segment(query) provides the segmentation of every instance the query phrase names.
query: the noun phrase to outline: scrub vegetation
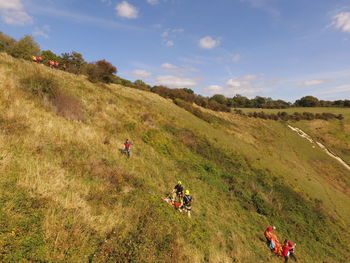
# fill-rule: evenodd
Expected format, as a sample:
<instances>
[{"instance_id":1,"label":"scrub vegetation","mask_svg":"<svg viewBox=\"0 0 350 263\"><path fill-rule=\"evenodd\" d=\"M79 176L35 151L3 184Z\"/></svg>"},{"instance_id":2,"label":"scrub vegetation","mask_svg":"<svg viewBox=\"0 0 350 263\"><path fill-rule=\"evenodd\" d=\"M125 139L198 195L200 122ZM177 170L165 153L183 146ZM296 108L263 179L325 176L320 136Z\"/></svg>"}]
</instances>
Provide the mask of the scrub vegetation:
<instances>
[{"instance_id":1,"label":"scrub vegetation","mask_svg":"<svg viewBox=\"0 0 350 263\"><path fill-rule=\"evenodd\" d=\"M0 262L198 262L280 262L281 260L270 253L264 241L263 232L268 225L275 225L280 239L288 238L298 244L296 254L302 262L346 262L350 254L350 217L349 172L334 160L289 129L286 122L251 118L228 112L217 112L177 99L173 102L153 93L116 84L92 83L84 76L56 70L0 53L0 258ZM344 119L301 121L298 125L328 142L350 159L348 134L350 112L339 108L333 114L343 114ZM174 210L162 200L173 188L180 179L193 197L192 219ZM129 160L118 151L127 137L133 142L133 155ZM335 135L325 136L324 130L317 129L320 123Z\"/></svg>"}]
</instances>

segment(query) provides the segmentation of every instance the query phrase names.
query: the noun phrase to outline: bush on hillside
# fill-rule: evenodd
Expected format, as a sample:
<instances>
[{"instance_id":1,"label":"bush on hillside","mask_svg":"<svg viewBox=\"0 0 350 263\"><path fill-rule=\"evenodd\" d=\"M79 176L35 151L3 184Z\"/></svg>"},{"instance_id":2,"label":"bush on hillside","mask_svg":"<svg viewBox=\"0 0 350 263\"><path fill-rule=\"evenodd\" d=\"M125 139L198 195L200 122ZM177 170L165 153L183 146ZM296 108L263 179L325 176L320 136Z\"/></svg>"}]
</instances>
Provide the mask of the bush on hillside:
<instances>
[{"instance_id":1,"label":"bush on hillside","mask_svg":"<svg viewBox=\"0 0 350 263\"><path fill-rule=\"evenodd\" d=\"M83 55L77 52L73 51L70 53L63 53L62 56L62 62L65 66L65 70L68 72L75 74L81 74L83 69L83 67L86 63L86 62L83 57Z\"/></svg>"},{"instance_id":2,"label":"bush on hillside","mask_svg":"<svg viewBox=\"0 0 350 263\"><path fill-rule=\"evenodd\" d=\"M0 33L0 52L6 51L4 52L7 52L8 51L10 47L16 43L16 42L17 41L12 38L1 32Z\"/></svg>"},{"instance_id":3,"label":"bush on hillside","mask_svg":"<svg viewBox=\"0 0 350 263\"><path fill-rule=\"evenodd\" d=\"M60 116L70 120L83 121L84 119L84 113L81 106L80 101L72 96L65 93L61 91L59 91L55 97L51 100L53 108L54 113Z\"/></svg>"},{"instance_id":4,"label":"bush on hillside","mask_svg":"<svg viewBox=\"0 0 350 263\"><path fill-rule=\"evenodd\" d=\"M113 78L114 75L117 71L116 67L111 64L112 63L105 61L107 60L101 60L94 63L87 64L85 68L85 73L87 74L88 78L91 82L97 82L112 83L114 79Z\"/></svg>"},{"instance_id":5,"label":"bush on hillside","mask_svg":"<svg viewBox=\"0 0 350 263\"><path fill-rule=\"evenodd\" d=\"M43 74L40 70L36 70L30 75L25 77L21 80L22 88L26 91L36 96L43 97L48 97L51 99L55 98L57 96L59 89L59 81L54 78L53 74Z\"/></svg>"},{"instance_id":6,"label":"bush on hillside","mask_svg":"<svg viewBox=\"0 0 350 263\"><path fill-rule=\"evenodd\" d=\"M15 43L10 47L9 46L8 53L11 55L16 58L23 58L21 59L31 60L32 55L33 56L38 56L40 53L40 49L39 45L35 42L31 36L26 36L22 38L17 42Z\"/></svg>"},{"instance_id":7,"label":"bush on hillside","mask_svg":"<svg viewBox=\"0 0 350 263\"><path fill-rule=\"evenodd\" d=\"M62 63L62 58L59 56L58 56L50 50L45 50L47 51L43 51L41 52L41 56L43 59L44 63L45 63L50 60L53 61L57 62Z\"/></svg>"}]
</instances>

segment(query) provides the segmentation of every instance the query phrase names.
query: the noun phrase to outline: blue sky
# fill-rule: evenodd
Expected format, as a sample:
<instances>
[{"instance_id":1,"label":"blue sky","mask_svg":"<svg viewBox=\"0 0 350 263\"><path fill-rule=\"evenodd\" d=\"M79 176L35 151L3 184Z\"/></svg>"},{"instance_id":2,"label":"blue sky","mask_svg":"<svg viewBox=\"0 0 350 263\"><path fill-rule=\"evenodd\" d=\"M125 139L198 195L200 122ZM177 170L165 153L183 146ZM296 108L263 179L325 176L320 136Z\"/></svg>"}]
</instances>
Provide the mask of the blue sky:
<instances>
[{"instance_id":1,"label":"blue sky","mask_svg":"<svg viewBox=\"0 0 350 263\"><path fill-rule=\"evenodd\" d=\"M58 54L75 50L83 54L85 59L90 62L105 58L118 68L118 75L131 80L141 79L152 85L164 85L175 88L192 88L195 92L208 96L218 93L231 97L237 94L253 97L259 95L291 101L306 95L313 95L323 99L350 99L350 4L349 0L169 0L0 0L0 30L17 39L26 34L31 34L44 50L49 49Z\"/></svg>"}]
</instances>

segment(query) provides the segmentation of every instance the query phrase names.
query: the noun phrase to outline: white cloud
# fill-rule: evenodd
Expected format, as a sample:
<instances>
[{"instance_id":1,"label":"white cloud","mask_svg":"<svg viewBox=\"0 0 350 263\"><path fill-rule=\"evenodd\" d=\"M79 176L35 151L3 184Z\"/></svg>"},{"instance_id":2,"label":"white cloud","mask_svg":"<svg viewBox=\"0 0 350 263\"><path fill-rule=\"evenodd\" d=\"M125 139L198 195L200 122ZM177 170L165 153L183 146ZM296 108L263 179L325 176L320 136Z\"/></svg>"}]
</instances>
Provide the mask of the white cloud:
<instances>
[{"instance_id":1,"label":"white cloud","mask_svg":"<svg viewBox=\"0 0 350 263\"><path fill-rule=\"evenodd\" d=\"M36 27L33 32L32 31L33 36L40 36L46 38L46 39L49 38L48 32L49 34L50 30L50 26L49 25L45 25L41 27Z\"/></svg>"},{"instance_id":2,"label":"white cloud","mask_svg":"<svg viewBox=\"0 0 350 263\"><path fill-rule=\"evenodd\" d=\"M150 77L152 74L153 73L143 70L137 69L132 72L132 73L134 77L139 78L145 79L146 78Z\"/></svg>"},{"instance_id":3,"label":"white cloud","mask_svg":"<svg viewBox=\"0 0 350 263\"><path fill-rule=\"evenodd\" d=\"M223 87L218 85L212 85L210 86L205 89L204 90L205 94L209 95L220 94L223 92Z\"/></svg>"},{"instance_id":4,"label":"white cloud","mask_svg":"<svg viewBox=\"0 0 350 263\"><path fill-rule=\"evenodd\" d=\"M161 66L162 68L170 70L178 69L178 67L170 63L163 63Z\"/></svg>"},{"instance_id":5,"label":"white cloud","mask_svg":"<svg viewBox=\"0 0 350 263\"><path fill-rule=\"evenodd\" d=\"M229 79L226 83L226 84L228 88L224 89L223 94L227 96L233 96L237 94L246 95L251 95L256 94L263 91L263 89L261 88L256 87L254 81L259 79L263 76L261 75L246 75L233 79Z\"/></svg>"},{"instance_id":6,"label":"white cloud","mask_svg":"<svg viewBox=\"0 0 350 263\"><path fill-rule=\"evenodd\" d=\"M235 54L231 56L231 61L234 62L238 62L242 59L241 58L240 54Z\"/></svg>"},{"instance_id":7,"label":"white cloud","mask_svg":"<svg viewBox=\"0 0 350 263\"><path fill-rule=\"evenodd\" d=\"M100 0L101 2L107 4L107 5L111 5L112 4L112 0Z\"/></svg>"},{"instance_id":8,"label":"white cloud","mask_svg":"<svg viewBox=\"0 0 350 263\"><path fill-rule=\"evenodd\" d=\"M159 0L147 0L148 3L152 5L155 5L159 3Z\"/></svg>"},{"instance_id":9,"label":"white cloud","mask_svg":"<svg viewBox=\"0 0 350 263\"><path fill-rule=\"evenodd\" d=\"M220 44L220 40L218 39L214 39L210 36L208 36L201 38L199 41L199 46L204 49L211 49L219 45Z\"/></svg>"},{"instance_id":10,"label":"white cloud","mask_svg":"<svg viewBox=\"0 0 350 263\"><path fill-rule=\"evenodd\" d=\"M344 32L350 33L350 12L341 12L333 17L333 19L332 26L338 29L339 29Z\"/></svg>"},{"instance_id":11,"label":"white cloud","mask_svg":"<svg viewBox=\"0 0 350 263\"><path fill-rule=\"evenodd\" d=\"M316 86L326 83L327 81L323 79L314 79L316 80L311 80L305 81L298 83L298 86L303 87L307 87Z\"/></svg>"},{"instance_id":12,"label":"white cloud","mask_svg":"<svg viewBox=\"0 0 350 263\"><path fill-rule=\"evenodd\" d=\"M350 84L344 84L346 85L342 85L332 88L318 92L317 94L323 95L327 95L337 93L350 92Z\"/></svg>"},{"instance_id":13,"label":"white cloud","mask_svg":"<svg viewBox=\"0 0 350 263\"><path fill-rule=\"evenodd\" d=\"M131 31L144 31L144 28L128 24L124 24L116 21L90 15L83 14L69 11L70 10L62 10L55 8L48 7L41 5L33 5L33 9L36 14L40 14L44 13L52 17L59 17L57 18L68 20L73 23L93 25L94 26L98 26L105 29L105 28L122 29Z\"/></svg>"},{"instance_id":14,"label":"white cloud","mask_svg":"<svg viewBox=\"0 0 350 263\"><path fill-rule=\"evenodd\" d=\"M32 17L26 13L22 4L21 0L0 0L0 13L3 20L6 24L15 25L22 25L31 24L33 21Z\"/></svg>"},{"instance_id":15,"label":"white cloud","mask_svg":"<svg viewBox=\"0 0 350 263\"><path fill-rule=\"evenodd\" d=\"M241 2L247 2L254 8L260 9L267 12L268 13L273 16L277 16L276 17L280 15L280 11L279 10L268 3L268 0L241 0Z\"/></svg>"},{"instance_id":16,"label":"white cloud","mask_svg":"<svg viewBox=\"0 0 350 263\"><path fill-rule=\"evenodd\" d=\"M128 1L124 1L116 5L115 9L116 9L118 16L125 17L131 19L137 18L138 16L138 9L132 5L127 2Z\"/></svg>"},{"instance_id":17,"label":"white cloud","mask_svg":"<svg viewBox=\"0 0 350 263\"><path fill-rule=\"evenodd\" d=\"M170 47L175 45L174 40L172 39L176 39L178 35L184 32L184 29L180 28L174 28L176 29L167 28L161 35L162 39L163 37L163 42L166 46Z\"/></svg>"},{"instance_id":18,"label":"white cloud","mask_svg":"<svg viewBox=\"0 0 350 263\"><path fill-rule=\"evenodd\" d=\"M169 47L174 46L174 41L170 40L166 40L165 45Z\"/></svg>"},{"instance_id":19,"label":"white cloud","mask_svg":"<svg viewBox=\"0 0 350 263\"><path fill-rule=\"evenodd\" d=\"M161 36L163 38L167 38L169 36L169 32L168 31L164 31Z\"/></svg>"},{"instance_id":20,"label":"white cloud","mask_svg":"<svg viewBox=\"0 0 350 263\"><path fill-rule=\"evenodd\" d=\"M186 78L170 75L161 75L157 77L156 81L156 85L162 85L167 86L171 88L183 88L196 86L198 84L196 80L191 78Z\"/></svg>"},{"instance_id":21,"label":"white cloud","mask_svg":"<svg viewBox=\"0 0 350 263\"><path fill-rule=\"evenodd\" d=\"M179 75L181 75L185 73L192 72L196 72L199 70L195 68L190 66L185 65L177 66L170 63L163 63L161 66L164 70L169 71L170 71Z\"/></svg>"}]
</instances>

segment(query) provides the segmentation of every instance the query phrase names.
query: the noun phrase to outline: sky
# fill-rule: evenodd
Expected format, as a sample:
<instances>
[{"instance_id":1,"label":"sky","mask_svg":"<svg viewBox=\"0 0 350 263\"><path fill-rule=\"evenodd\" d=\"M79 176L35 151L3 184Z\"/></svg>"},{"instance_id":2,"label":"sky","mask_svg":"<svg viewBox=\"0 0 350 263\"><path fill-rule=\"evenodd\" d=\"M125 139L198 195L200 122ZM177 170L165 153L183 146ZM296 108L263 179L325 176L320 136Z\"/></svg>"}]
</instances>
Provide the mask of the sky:
<instances>
[{"instance_id":1,"label":"sky","mask_svg":"<svg viewBox=\"0 0 350 263\"><path fill-rule=\"evenodd\" d=\"M57 54L73 51L82 53L85 59L90 62L105 59L117 67L119 76L132 80L141 79L151 85L163 85L173 88L191 88L197 93L206 96L222 94L230 98L237 94L249 97L262 96L293 101L303 96L310 95L329 100L350 99L350 0L164 0L0 0L0 31L18 39L26 35L32 35L39 44L42 50L51 50Z\"/></svg>"}]
</instances>

